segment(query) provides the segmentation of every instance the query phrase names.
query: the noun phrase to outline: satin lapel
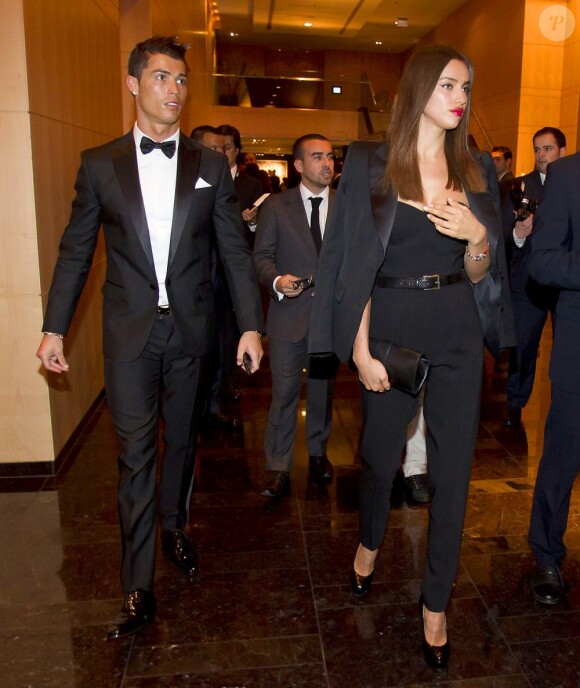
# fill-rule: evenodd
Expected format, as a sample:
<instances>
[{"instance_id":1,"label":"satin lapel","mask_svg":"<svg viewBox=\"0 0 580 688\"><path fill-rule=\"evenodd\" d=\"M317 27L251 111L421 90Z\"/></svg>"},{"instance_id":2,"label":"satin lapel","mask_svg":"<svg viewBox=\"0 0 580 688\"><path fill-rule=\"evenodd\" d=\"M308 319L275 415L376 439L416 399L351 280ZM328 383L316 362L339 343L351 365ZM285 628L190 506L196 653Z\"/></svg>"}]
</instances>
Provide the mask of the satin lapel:
<instances>
[{"instance_id":1,"label":"satin lapel","mask_svg":"<svg viewBox=\"0 0 580 688\"><path fill-rule=\"evenodd\" d=\"M385 169L387 148L385 144L378 149L369 152L369 158L368 165L371 208L376 228L380 238L383 248L383 252L387 252L386 251L394 220L396 209L396 201L390 193L386 193L382 190L381 185Z\"/></svg>"},{"instance_id":2,"label":"satin lapel","mask_svg":"<svg viewBox=\"0 0 580 688\"><path fill-rule=\"evenodd\" d=\"M132 131L119 141L119 146L112 149L112 160L123 195L128 216L131 218L133 225L150 265L154 268L154 263L147 220L141 192L133 132Z\"/></svg>"},{"instance_id":3,"label":"satin lapel","mask_svg":"<svg viewBox=\"0 0 580 688\"><path fill-rule=\"evenodd\" d=\"M172 262L181 238L194 196L195 184L197 180L200 163L200 152L189 147L187 138L182 134L180 138L180 144L178 150L177 170L175 196L169 255L169 265Z\"/></svg>"}]
</instances>

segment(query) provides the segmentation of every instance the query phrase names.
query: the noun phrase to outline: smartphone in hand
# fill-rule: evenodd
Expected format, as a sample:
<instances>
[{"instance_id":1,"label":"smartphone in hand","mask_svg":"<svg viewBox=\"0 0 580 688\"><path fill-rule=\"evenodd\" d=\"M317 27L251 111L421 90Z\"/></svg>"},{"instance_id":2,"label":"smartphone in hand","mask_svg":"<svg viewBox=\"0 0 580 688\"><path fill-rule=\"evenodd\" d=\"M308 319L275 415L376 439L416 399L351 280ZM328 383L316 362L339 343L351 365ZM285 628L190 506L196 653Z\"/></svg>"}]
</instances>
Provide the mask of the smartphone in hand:
<instances>
[{"instance_id":1,"label":"smartphone in hand","mask_svg":"<svg viewBox=\"0 0 580 688\"><path fill-rule=\"evenodd\" d=\"M242 364L245 371L247 375L251 375L252 373L252 363L251 358L247 352L244 352L243 356L243 360Z\"/></svg>"},{"instance_id":2,"label":"smartphone in hand","mask_svg":"<svg viewBox=\"0 0 580 688\"><path fill-rule=\"evenodd\" d=\"M310 276L296 280L292 282L293 288L296 290L301 288L303 289L307 289L313 286L314 282L312 274Z\"/></svg>"}]
</instances>

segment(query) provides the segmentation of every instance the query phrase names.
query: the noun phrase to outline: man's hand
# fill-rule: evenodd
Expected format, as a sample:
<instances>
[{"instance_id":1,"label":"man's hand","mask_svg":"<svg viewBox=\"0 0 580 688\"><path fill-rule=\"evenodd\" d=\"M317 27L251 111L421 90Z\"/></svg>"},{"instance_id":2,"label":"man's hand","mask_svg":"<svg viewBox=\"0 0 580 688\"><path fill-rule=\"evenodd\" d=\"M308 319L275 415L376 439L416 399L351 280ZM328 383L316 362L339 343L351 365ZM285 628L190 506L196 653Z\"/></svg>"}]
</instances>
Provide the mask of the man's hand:
<instances>
[{"instance_id":1,"label":"man's hand","mask_svg":"<svg viewBox=\"0 0 580 688\"><path fill-rule=\"evenodd\" d=\"M532 231L533 219L533 214L530 214L527 218L521 221L516 221L514 228L515 234L518 239L524 239L528 237Z\"/></svg>"},{"instance_id":2,"label":"man's hand","mask_svg":"<svg viewBox=\"0 0 580 688\"><path fill-rule=\"evenodd\" d=\"M296 287L294 283L302 279L296 275L287 274L277 278L275 285L275 289L285 297L292 298L300 296L304 290L303 287Z\"/></svg>"},{"instance_id":3,"label":"man's hand","mask_svg":"<svg viewBox=\"0 0 580 688\"><path fill-rule=\"evenodd\" d=\"M36 355L41 361L43 365L47 370L58 373L66 372L69 370L69 366L64 356L63 343L63 339L56 335L45 335L42 340L38 349Z\"/></svg>"},{"instance_id":4,"label":"man's hand","mask_svg":"<svg viewBox=\"0 0 580 688\"><path fill-rule=\"evenodd\" d=\"M254 223L257 217L259 208L257 207L254 207L246 209L242 212L242 217L245 223Z\"/></svg>"},{"instance_id":5,"label":"man's hand","mask_svg":"<svg viewBox=\"0 0 580 688\"><path fill-rule=\"evenodd\" d=\"M237 365L243 367L243 356L246 352L250 357L252 363L250 373L254 373L259 369L261 360L263 356L263 350L260 337L257 331L246 331L241 336L237 352Z\"/></svg>"}]
</instances>

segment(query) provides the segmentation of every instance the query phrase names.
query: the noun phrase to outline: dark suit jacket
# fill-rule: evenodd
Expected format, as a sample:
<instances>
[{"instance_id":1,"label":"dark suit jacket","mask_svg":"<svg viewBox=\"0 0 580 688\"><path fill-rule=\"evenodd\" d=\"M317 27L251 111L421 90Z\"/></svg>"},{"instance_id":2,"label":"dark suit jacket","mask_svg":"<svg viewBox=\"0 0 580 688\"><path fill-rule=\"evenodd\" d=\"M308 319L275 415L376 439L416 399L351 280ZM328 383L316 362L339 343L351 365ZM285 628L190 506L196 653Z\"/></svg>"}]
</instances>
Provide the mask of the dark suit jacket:
<instances>
[{"instance_id":1,"label":"dark suit jacket","mask_svg":"<svg viewBox=\"0 0 580 688\"><path fill-rule=\"evenodd\" d=\"M283 193L271 195L264 203L260 213L254 248L254 264L259 281L273 297L268 311L267 334L291 342L297 342L306 336L309 328L313 297L316 286L318 257L299 188L298 186ZM313 276L315 287L305 290L299 297L278 299L273 289L273 282L276 276L290 274L300 277ZM333 203L335 192L330 189L327 227Z\"/></svg>"},{"instance_id":2,"label":"dark suit jacket","mask_svg":"<svg viewBox=\"0 0 580 688\"><path fill-rule=\"evenodd\" d=\"M574 394L580 394L580 367L577 362L580 348L580 152L557 160L549 165L543 200L534 219L534 230L531 240L531 248L528 266L530 275L538 282L561 289L556 310L557 318L550 368L550 377L554 383Z\"/></svg>"},{"instance_id":3,"label":"dark suit jacket","mask_svg":"<svg viewBox=\"0 0 580 688\"><path fill-rule=\"evenodd\" d=\"M257 178L253 177L245 172L237 172L234 183L241 210L242 211L252 207L256 200L262 196L264 192L263 186ZM252 232L245 224L245 235L249 242L250 246L254 246L255 236L255 232Z\"/></svg>"},{"instance_id":4,"label":"dark suit jacket","mask_svg":"<svg viewBox=\"0 0 580 688\"><path fill-rule=\"evenodd\" d=\"M319 263L318 283L312 316L309 349L311 354L335 352L342 361L348 361L364 309L373 289L376 275L382 264L392 229L396 208L396 199L389 195L380 194L378 190L384 171L388 152L387 143L356 142L350 146L332 215L325 237ZM499 196L494 203L489 193L467 193L470 207L480 222L487 228L490 245L492 264L486 278L473 287L487 347L497 356L500 348L515 345L515 335L508 288L503 240L499 224ZM485 159L485 169L492 165L489 154L479 153L480 159ZM493 190L497 195L497 182Z\"/></svg>"},{"instance_id":5,"label":"dark suit jacket","mask_svg":"<svg viewBox=\"0 0 580 688\"><path fill-rule=\"evenodd\" d=\"M103 287L103 347L106 358L124 361L134 360L144 349L155 319L158 302L158 286L145 211L140 188L134 137L132 131L121 138L82 153L71 217L61 240L60 251L49 294L43 330L66 334L89 271L97 241L99 226L103 226L107 259L106 278ZM176 328L181 336L185 353L197 357L212 349L215 317L211 276L210 239L214 231L230 285L237 317L241 331L263 329L259 297L251 262L251 254L244 238L239 208L226 157L198 144L182 134L178 150L176 189L166 286Z\"/></svg>"}]
</instances>

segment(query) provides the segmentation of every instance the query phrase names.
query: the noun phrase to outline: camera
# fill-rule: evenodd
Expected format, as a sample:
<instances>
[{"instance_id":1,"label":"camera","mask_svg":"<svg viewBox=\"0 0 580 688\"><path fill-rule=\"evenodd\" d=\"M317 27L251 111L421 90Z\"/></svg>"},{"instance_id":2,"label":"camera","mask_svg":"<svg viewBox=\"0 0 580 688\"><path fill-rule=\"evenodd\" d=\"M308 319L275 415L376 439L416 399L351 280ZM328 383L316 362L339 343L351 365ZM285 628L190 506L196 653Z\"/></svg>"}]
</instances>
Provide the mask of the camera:
<instances>
[{"instance_id":1,"label":"camera","mask_svg":"<svg viewBox=\"0 0 580 688\"><path fill-rule=\"evenodd\" d=\"M539 201L534 199L530 199L525 192L525 189L516 188L510 189L510 198L513 204L516 215L516 221L522 221L528 218L531 214L535 213L539 205Z\"/></svg>"}]
</instances>

